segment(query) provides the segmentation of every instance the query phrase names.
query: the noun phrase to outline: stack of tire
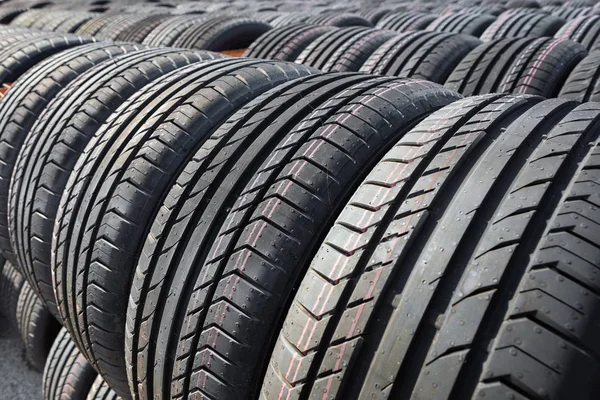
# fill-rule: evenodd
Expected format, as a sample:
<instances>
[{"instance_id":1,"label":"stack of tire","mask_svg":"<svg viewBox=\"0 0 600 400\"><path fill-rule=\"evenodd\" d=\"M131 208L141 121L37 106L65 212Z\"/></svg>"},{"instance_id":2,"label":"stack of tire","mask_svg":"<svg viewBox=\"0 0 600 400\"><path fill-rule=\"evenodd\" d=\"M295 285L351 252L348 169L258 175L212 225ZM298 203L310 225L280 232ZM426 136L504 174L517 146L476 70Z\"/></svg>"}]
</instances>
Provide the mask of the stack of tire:
<instances>
[{"instance_id":1,"label":"stack of tire","mask_svg":"<svg viewBox=\"0 0 600 400\"><path fill-rule=\"evenodd\" d=\"M464 398L593 398L600 390L598 331L600 247L600 112L595 22L591 6L514 1L492 7L469 0L449 7L443 1L403 6L389 2L373 7L322 1L313 9L294 2L254 3L252 17L232 17L220 3L135 5L113 2L65 34L53 27L76 25L94 4L78 7L47 3L40 12L27 4L0 33L0 247L5 260L1 283L2 311L15 321L23 338L30 365L43 370L45 399L121 399Z\"/></svg>"}]
</instances>

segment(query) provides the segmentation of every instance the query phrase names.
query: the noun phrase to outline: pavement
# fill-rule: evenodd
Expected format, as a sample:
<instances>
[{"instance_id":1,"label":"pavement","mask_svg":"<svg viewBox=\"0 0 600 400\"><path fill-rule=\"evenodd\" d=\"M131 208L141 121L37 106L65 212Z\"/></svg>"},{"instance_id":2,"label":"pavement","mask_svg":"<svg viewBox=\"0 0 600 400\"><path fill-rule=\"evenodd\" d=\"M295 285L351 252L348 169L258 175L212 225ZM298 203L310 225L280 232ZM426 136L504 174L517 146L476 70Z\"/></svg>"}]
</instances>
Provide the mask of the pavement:
<instances>
[{"instance_id":1,"label":"pavement","mask_svg":"<svg viewBox=\"0 0 600 400\"><path fill-rule=\"evenodd\" d=\"M10 327L6 319L0 317L0 400L42 400L42 373L36 371L30 368L27 364L24 357L24 349L20 338L14 327Z\"/></svg>"}]
</instances>

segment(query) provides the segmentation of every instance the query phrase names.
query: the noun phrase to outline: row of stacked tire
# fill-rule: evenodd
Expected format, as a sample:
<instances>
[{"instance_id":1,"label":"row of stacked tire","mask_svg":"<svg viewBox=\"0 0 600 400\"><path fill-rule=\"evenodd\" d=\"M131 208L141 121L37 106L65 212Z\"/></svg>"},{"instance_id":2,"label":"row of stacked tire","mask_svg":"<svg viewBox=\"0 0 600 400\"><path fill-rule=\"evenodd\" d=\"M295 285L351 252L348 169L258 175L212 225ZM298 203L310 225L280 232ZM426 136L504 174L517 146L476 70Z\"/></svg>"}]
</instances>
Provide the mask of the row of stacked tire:
<instances>
[{"instance_id":1,"label":"row of stacked tire","mask_svg":"<svg viewBox=\"0 0 600 400\"><path fill-rule=\"evenodd\" d=\"M6 1L0 7L4 25L0 30L0 247L6 261L2 276L2 309L20 329L30 365L44 370L44 398L202 399L491 398L595 398L600 391L600 349L598 345L600 302L600 145L600 8L589 2L444 2L345 4L331 2L183 3L21 3Z\"/></svg>"}]
</instances>

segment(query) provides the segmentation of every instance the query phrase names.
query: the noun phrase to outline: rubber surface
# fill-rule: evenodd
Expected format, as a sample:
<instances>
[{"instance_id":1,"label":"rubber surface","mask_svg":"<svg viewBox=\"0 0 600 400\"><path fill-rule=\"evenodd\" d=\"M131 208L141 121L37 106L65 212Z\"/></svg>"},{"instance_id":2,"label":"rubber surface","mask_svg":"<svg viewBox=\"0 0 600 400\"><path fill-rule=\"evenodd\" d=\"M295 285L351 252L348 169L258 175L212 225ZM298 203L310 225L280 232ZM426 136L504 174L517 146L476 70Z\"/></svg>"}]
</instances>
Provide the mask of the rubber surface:
<instances>
[{"instance_id":1,"label":"rubber surface","mask_svg":"<svg viewBox=\"0 0 600 400\"><path fill-rule=\"evenodd\" d=\"M323 243L299 289L280 334L263 387L262 399L334 396L341 399L357 393L361 398L474 398L561 398L575 389L583 397L598 390L594 336L589 336L589 320L595 318L598 298L588 276L584 277L579 272L593 270L598 263L591 226L597 226L596 200L591 194L598 182L600 108L595 104L577 106L575 102L518 96L489 95L461 100L435 113L401 139L356 192ZM583 217L587 223L572 223Z\"/></svg>"},{"instance_id":2,"label":"rubber surface","mask_svg":"<svg viewBox=\"0 0 600 400\"><path fill-rule=\"evenodd\" d=\"M443 84L461 60L473 49L480 45L481 41L471 36L456 34L420 31L398 35L378 48L362 66L361 71L367 73L419 78Z\"/></svg>"},{"instance_id":3,"label":"rubber surface","mask_svg":"<svg viewBox=\"0 0 600 400\"><path fill-rule=\"evenodd\" d=\"M53 245L54 276L61 315L72 328L71 333L82 349L88 349L87 357L119 396L127 397L129 390L126 378L124 355L125 317L130 284L141 248L152 221L176 173L213 130L238 108L262 92L289 80L309 74L311 70L297 64L241 60L220 60L188 67L170 74L134 96L114 114L88 144L87 150L77 162L62 197L56 222Z\"/></svg>"},{"instance_id":4,"label":"rubber surface","mask_svg":"<svg viewBox=\"0 0 600 400\"><path fill-rule=\"evenodd\" d=\"M108 385L102 378L101 376L98 376L94 382L90 391L86 399L87 400L122 400Z\"/></svg>"},{"instance_id":5,"label":"rubber surface","mask_svg":"<svg viewBox=\"0 0 600 400\"><path fill-rule=\"evenodd\" d=\"M42 372L48 355L54 340L59 332L61 325L44 306L43 302L36 295L27 282L23 282L18 299L16 312L17 326L24 344L26 361L33 369Z\"/></svg>"},{"instance_id":6,"label":"rubber surface","mask_svg":"<svg viewBox=\"0 0 600 400\"><path fill-rule=\"evenodd\" d=\"M164 201L160 213L153 224L148 238L161 237L160 241L146 239L133 281L128 310L126 345L129 369L130 387L140 398L169 397L171 376L177 376L186 363L178 362L174 365L174 354L182 324L184 308L175 305L187 303L192 284L202 270L194 269L189 248L210 247L228 210L232 207L251 176L270 155L276 144L317 107L327 102L331 96L341 93L357 83L367 81L369 76L352 74L324 74L298 79L267 92L241 109L212 134L182 171ZM173 392L174 397L179 397L182 392ZM159 289L154 282L162 282ZM163 341L168 346L158 346ZM154 393L155 387L163 389ZM173 321L167 325L163 321Z\"/></svg>"},{"instance_id":7,"label":"rubber surface","mask_svg":"<svg viewBox=\"0 0 600 400\"><path fill-rule=\"evenodd\" d=\"M3 263L0 275L0 313L4 318L8 325L6 330L16 330L17 328L16 312L18 300L22 285L25 280L19 271L8 261L3 261Z\"/></svg>"},{"instance_id":8,"label":"rubber surface","mask_svg":"<svg viewBox=\"0 0 600 400\"><path fill-rule=\"evenodd\" d=\"M360 83L333 97L280 139L275 148L250 179L226 217L212 246L197 248L205 259L188 302L177 352L175 374L171 396L177 397L196 394L221 399L247 398L257 394L259 381L266 367L265 356L271 349L290 295L327 230L345 201L370 168L398 137L431 111L456 99L457 95L428 82L394 79L370 87L368 82ZM386 102L385 119L374 115L372 109L379 102Z\"/></svg>"},{"instance_id":9,"label":"rubber surface","mask_svg":"<svg viewBox=\"0 0 600 400\"><path fill-rule=\"evenodd\" d=\"M600 51L596 51L591 53L580 62L572 71L563 85L557 97L584 102L592 101L595 102L600 101Z\"/></svg>"},{"instance_id":10,"label":"rubber surface","mask_svg":"<svg viewBox=\"0 0 600 400\"><path fill-rule=\"evenodd\" d=\"M43 382L43 400L86 400L88 394L97 375L96 372L77 348L66 329L62 328L55 340L49 353L44 370L42 382Z\"/></svg>"},{"instance_id":11,"label":"rubber surface","mask_svg":"<svg viewBox=\"0 0 600 400\"><path fill-rule=\"evenodd\" d=\"M242 55L246 57L285 61L295 61L306 47L321 35L335 30L338 28L327 26L313 26L305 24L295 24L279 28L275 28L265 33L255 40Z\"/></svg>"},{"instance_id":12,"label":"rubber surface","mask_svg":"<svg viewBox=\"0 0 600 400\"><path fill-rule=\"evenodd\" d=\"M36 276L35 268L32 263L27 263L24 257L20 257L13 251L19 247L10 241L8 214L11 182L15 166L18 171L18 157L27 138L48 105L69 83L95 65L120 54L137 50L136 46L127 45L102 44L98 43L79 46L62 52L39 63L28 71L11 87L0 103L0 148L4 151L0 152L0 249L3 255L14 264L19 266L35 292L45 301L54 303L49 273ZM55 310L50 307L56 316Z\"/></svg>"},{"instance_id":13,"label":"rubber surface","mask_svg":"<svg viewBox=\"0 0 600 400\"><path fill-rule=\"evenodd\" d=\"M565 24L565 20L554 16L540 13L511 13L505 12L498 17L481 35L481 41L488 42L495 39L509 38L514 37L548 37L552 36Z\"/></svg>"}]
</instances>

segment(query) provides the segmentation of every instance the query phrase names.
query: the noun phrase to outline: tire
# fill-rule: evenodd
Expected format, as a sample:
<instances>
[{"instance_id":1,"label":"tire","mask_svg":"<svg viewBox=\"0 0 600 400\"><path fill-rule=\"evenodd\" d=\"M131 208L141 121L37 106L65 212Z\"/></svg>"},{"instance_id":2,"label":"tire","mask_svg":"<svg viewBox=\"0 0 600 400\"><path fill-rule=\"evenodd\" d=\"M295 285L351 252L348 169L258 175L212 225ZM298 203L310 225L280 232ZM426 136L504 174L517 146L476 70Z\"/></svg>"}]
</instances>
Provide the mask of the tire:
<instances>
[{"instance_id":1,"label":"tire","mask_svg":"<svg viewBox=\"0 0 600 400\"><path fill-rule=\"evenodd\" d=\"M61 319L52 285L51 261L54 224L60 200L70 174L79 157L92 137L100 127L117 108L137 91L169 72L190 64L219 57L211 53L186 51L170 49L143 49L119 56L89 69L71 82L62 92L51 101L26 135L20 152L15 162L15 170L11 182L9 204L9 231L11 242L17 258L32 286L45 302L51 312ZM114 51L115 56L124 51ZM109 52L105 59L111 58Z\"/></svg>"},{"instance_id":2,"label":"tire","mask_svg":"<svg viewBox=\"0 0 600 400\"><path fill-rule=\"evenodd\" d=\"M504 76L502 84L499 88L500 92L505 92L538 95L548 98L556 97L570 73L575 67L587 54L586 49L581 45L572 41L548 38L540 38L531 43L528 47L521 52L511 68L509 73Z\"/></svg>"},{"instance_id":3,"label":"tire","mask_svg":"<svg viewBox=\"0 0 600 400\"><path fill-rule=\"evenodd\" d=\"M395 261L402 249L412 243L404 240L403 235L417 235L420 230L411 224L422 215L410 213L424 204L430 205L435 198L426 195L430 188L446 187L447 173L438 173L428 182L428 172L442 165L450 169L467 162L462 160L470 155L469 149L482 133L490 130L493 137L497 136L500 128L541 99L505 101L500 95L460 100L433 114L398 141L366 178L350 199L318 249L299 287L280 332L261 391L261 399L298 398L301 392L311 398L320 398L326 393L327 398L343 398L351 386L364 397L360 385L352 382L359 375L358 354L364 354L369 361L369 352L363 348L370 345L369 336L377 330L374 319L385 306L387 291L393 291L395 281L402 281L399 263ZM465 141L452 140L452 135L467 134L469 130L460 131L459 127L467 124L477 127ZM452 148L455 143L461 148L450 162L443 150ZM376 393L385 398L406 398L380 391ZM411 152L419 152L419 157L410 157ZM428 398L439 398L434 394L424 394Z\"/></svg>"},{"instance_id":4,"label":"tire","mask_svg":"<svg viewBox=\"0 0 600 400\"><path fill-rule=\"evenodd\" d=\"M212 245L199 247L194 239L190 239L191 257L203 261L196 281L188 283L187 299L178 312L184 317L177 347L172 396L186 396L192 393L220 399L258 398L259 384L267 362L265 356L270 350L291 293L321 239L347 198L372 166L404 132L433 110L456 99L457 95L429 82L374 77L367 81L359 83L332 97L308 116L283 132L270 154L254 173L248 174L230 211L223 218ZM374 109L385 110L385 117L374 113ZM199 225L193 226L197 233L202 230ZM335 136L326 133L338 130Z\"/></svg>"},{"instance_id":5,"label":"tire","mask_svg":"<svg viewBox=\"0 0 600 400\"><path fill-rule=\"evenodd\" d=\"M571 40L580 43L590 51L599 46L600 44L600 16L594 15L595 16L581 17L568 22L553 36L556 38L566 40Z\"/></svg>"},{"instance_id":6,"label":"tire","mask_svg":"<svg viewBox=\"0 0 600 400\"><path fill-rule=\"evenodd\" d=\"M350 72L359 71L362 66L373 53L382 45L387 41L396 36L393 32L376 29L369 29L354 35L350 38L333 53L327 60L322 70L325 72Z\"/></svg>"},{"instance_id":7,"label":"tire","mask_svg":"<svg viewBox=\"0 0 600 400\"><path fill-rule=\"evenodd\" d=\"M81 13L79 13L64 11L56 11L54 12L49 12L45 17L38 20L31 28L38 29L44 31L52 32L56 32L56 29L63 23L71 19Z\"/></svg>"},{"instance_id":8,"label":"tire","mask_svg":"<svg viewBox=\"0 0 600 400\"><path fill-rule=\"evenodd\" d=\"M113 389L122 397L129 397L124 356L125 324L128 296L135 266L151 223L176 174L212 130L216 128L238 108L263 92L282 83L312 73L310 69L294 64L241 59L215 61L182 69L168 75L131 99L104 126L88 144L86 152L79 158L63 194L55 226L56 236L53 259L57 298L63 318L82 348L89 349L88 358ZM81 309L83 318L111 334L80 325L75 309ZM88 265L87 256L114 244L115 248ZM71 246L80 246L80 234L90 251L71 253ZM131 158L122 158L118 154L130 154ZM145 158L153 151L157 157ZM149 193L142 188L154 186ZM111 264L111 272L102 266ZM98 228L86 233L92 225ZM168 132L169 143L163 142ZM110 310L110 318L107 313L99 310ZM77 293L83 291L82 299Z\"/></svg>"},{"instance_id":9,"label":"tire","mask_svg":"<svg viewBox=\"0 0 600 400\"><path fill-rule=\"evenodd\" d=\"M505 7L498 5L482 5L480 6L475 6L459 8L461 9L459 10L465 13L477 14L481 14L492 15L496 17L506 11Z\"/></svg>"},{"instance_id":10,"label":"tire","mask_svg":"<svg viewBox=\"0 0 600 400\"><path fill-rule=\"evenodd\" d=\"M19 265L14 257L8 234L7 205L10 180L17 155L27 132L49 99L57 93L72 76L67 74L61 77L61 70L52 77L58 79L57 83L50 79L44 80L44 74L61 67L55 63L57 59L62 60L61 56L54 57L47 61L41 61L64 49L85 44L85 39L73 36L63 37L41 37L31 38L6 47L0 55L0 81L12 82L22 73L32 67L31 72L22 77L22 81L17 81L5 95L0 105L0 140L2 147L0 154L0 219L0 249L7 259L15 265ZM31 88L39 84L43 82L44 87L39 87L39 92L30 92ZM34 67L37 62L41 62L41 67ZM66 55L67 59L73 53L69 51ZM7 53L11 55L4 59Z\"/></svg>"},{"instance_id":11,"label":"tire","mask_svg":"<svg viewBox=\"0 0 600 400\"><path fill-rule=\"evenodd\" d=\"M451 73L460 62L470 51L478 46L481 42L474 37L465 35L421 31L403 34L391 39L377 49L364 64L360 71L372 74L392 75L402 77L410 77L427 80L438 83L443 84Z\"/></svg>"},{"instance_id":12,"label":"tire","mask_svg":"<svg viewBox=\"0 0 600 400\"><path fill-rule=\"evenodd\" d=\"M596 102L600 101L600 51L596 51L591 53L580 62L573 70L562 87L557 97L571 100L576 100L580 102Z\"/></svg>"},{"instance_id":13,"label":"tire","mask_svg":"<svg viewBox=\"0 0 600 400\"><path fill-rule=\"evenodd\" d=\"M163 22L154 28L143 41L144 44L149 46L164 47L172 46L181 33L182 33L189 27L206 18L202 16L190 16L186 15L184 16L177 16Z\"/></svg>"},{"instance_id":14,"label":"tire","mask_svg":"<svg viewBox=\"0 0 600 400\"><path fill-rule=\"evenodd\" d=\"M19 152L31 128L51 100L74 78L95 64L113 56L128 50L135 50L134 46L121 46L101 44L88 44L69 49L40 62L19 78L5 95L0 103L0 141L4 149L0 154L0 249L5 258L15 265L21 266L13 251L8 232L8 203L10 182ZM33 287L37 289L37 285L31 281ZM22 272L27 275L27 269Z\"/></svg>"},{"instance_id":15,"label":"tire","mask_svg":"<svg viewBox=\"0 0 600 400\"><path fill-rule=\"evenodd\" d=\"M322 34L308 45L301 53L295 61L295 62L313 67L322 70L327 62L339 48L348 42L355 35L369 31L369 28L359 27L350 27L348 28L342 28Z\"/></svg>"},{"instance_id":16,"label":"tire","mask_svg":"<svg viewBox=\"0 0 600 400\"><path fill-rule=\"evenodd\" d=\"M551 37L565 24L564 20L554 16L540 13L503 13L485 30L481 36L481 41L488 42L497 39L507 38L532 37Z\"/></svg>"},{"instance_id":17,"label":"tire","mask_svg":"<svg viewBox=\"0 0 600 400\"><path fill-rule=\"evenodd\" d=\"M76 13L78 14L73 16L64 21L54 29L55 32L62 33L72 33L76 32L79 28L89 21L93 19L97 14L91 13Z\"/></svg>"},{"instance_id":18,"label":"tire","mask_svg":"<svg viewBox=\"0 0 600 400\"><path fill-rule=\"evenodd\" d=\"M222 19L201 21L191 26L179 36L173 45L176 47L202 49L216 51L221 51L239 49L246 49L252 42L271 29L270 25L259 20L244 18L231 18L225 17Z\"/></svg>"},{"instance_id":19,"label":"tire","mask_svg":"<svg viewBox=\"0 0 600 400\"><path fill-rule=\"evenodd\" d=\"M523 8L541 8L541 5L535 0L509 0L506 4L506 8L508 9Z\"/></svg>"},{"instance_id":20,"label":"tire","mask_svg":"<svg viewBox=\"0 0 600 400\"><path fill-rule=\"evenodd\" d=\"M306 20L308 20L312 15L308 13L292 13L288 14L285 14L278 17L271 21L270 24L275 28L281 28L292 25L299 24L306 24Z\"/></svg>"},{"instance_id":21,"label":"tire","mask_svg":"<svg viewBox=\"0 0 600 400\"><path fill-rule=\"evenodd\" d=\"M47 36L43 35L30 38L14 44L5 48L0 51L0 84L12 83L25 72L39 62L61 51L74 47L93 42L94 38L71 35L66 35L62 36L52 35Z\"/></svg>"},{"instance_id":22,"label":"tire","mask_svg":"<svg viewBox=\"0 0 600 400\"><path fill-rule=\"evenodd\" d=\"M428 26L426 30L430 31L465 34L478 37L496 20L495 16L483 14L457 13L453 13L438 17Z\"/></svg>"},{"instance_id":23,"label":"tire","mask_svg":"<svg viewBox=\"0 0 600 400\"><path fill-rule=\"evenodd\" d=\"M24 8L7 8L7 7L0 10L0 24L9 24L18 16L22 13L28 11Z\"/></svg>"},{"instance_id":24,"label":"tire","mask_svg":"<svg viewBox=\"0 0 600 400\"><path fill-rule=\"evenodd\" d=\"M434 15L417 12L408 12L399 14L393 13L389 13L378 22L376 26L377 28L402 32L417 31L426 29L438 16Z\"/></svg>"},{"instance_id":25,"label":"tire","mask_svg":"<svg viewBox=\"0 0 600 400\"><path fill-rule=\"evenodd\" d=\"M374 8L373 9L366 11L360 14L364 17L364 18L368 20L371 24L376 25L381 19L392 11L392 9L384 6L380 7Z\"/></svg>"},{"instance_id":26,"label":"tire","mask_svg":"<svg viewBox=\"0 0 600 400\"><path fill-rule=\"evenodd\" d=\"M24 279L20 272L8 261L4 261L0 277L0 300L1 308L0 312L6 323L6 327L8 331L17 330L16 310L19 296ZM3 332L6 329L2 329Z\"/></svg>"},{"instance_id":27,"label":"tire","mask_svg":"<svg viewBox=\"0 0 600 400\"><path fill-rule=\"evenodd\" d=\"M479 46L474 49L464 57L462 61L457 65L444 84L448 88L458 92L466 96L494 93L500 92L500 87L505 76L510 73L512 66L515 61L524 50L536 40L535 38L509 38L507 39L497 39Z\"/></svg>"},{"instance_id":28,"label":"tire","mask_svg":"<svg viewBox=\"0 0 600 400\"><path fill-rule=\"evenodd\" d=\"M30 287L28 283L24 281L19 295L16 312L17 326L21 336L25 349L25 357L29 365L37 371L42 372L48 355L55 339L61 327L60 323L54 318Z\"/></svg>"},{"instance_id":29,"label":"tire","mask_svg":"<svg viewBox=\"0 0 600 400\"><path fill-rule=\"evenodd\" d=\"M28 28L48 12L44 10L29 10L22 13L17 16L11 21L11 25L21 27Z\"/></svg>"},{"instance_id":30,"label":"tire","mask_svg":"<svg viewBox=\"0 0 600 400\"><path fill-rule=\"evenodd\" d=\"M372 23L366 19L358 15L347 13L332 12L328 15L318 15L309 18L304 22L308 24L319 25L323 25L339 27L354 27L358 26L369 27L373 27Z\"/></svg>"},{"instance_id":31,"label":"tire","mask_svg":"<svg viewBox=\"0 0 600 400\"><path fill-rule=\"evenodd\" d=\"M451 391L459 398L526 398L520 393L531 393L530 398L563 398L563 392L583 399L596 392L598 364L593 355L580 349L592 348L597 327L591 328L597 297L587 300L597 286L579 274L596 269L596 239L574 220L593 211L595 205L579 199L595 197L596 187L583 182L597 179L598 128L600 111L597 104L577 106L575 102L528 97L492 95L465 99L433 114L398 143L353 197L317 253L283 325L260 398L268 399L287 396L346 398L350 393L361 398L377 396L401 399L416 395L425 398L449 398ZM384 179L396 168L405 171L389 183ZM314 335L301 337L302 327L308 325ZM276 371L288 376L289 382L282 381ZM573 372L558 375L556 369ZM412 152L417 150L422 156L414 158ZM366 217L378 222L365 223Z\"/></svg>"},{"instance_id":32,"label":"tire","mask_svg":"<svg viewBox=\"0 0 600 400\"><path fill-rule=\"evenodd\" d=\"M555 10L551 12L553 16L554 15L567 21L573 20L582 17L593 15L598 12L591 7L583 8L560 7Z\"/></svg>"},{"instance_id":33,"label":"tire","mask_svg":"<svg viewBox=\"0 0 600 400\"><path fill-rule=\"evenodd\" d=\"M94 382L86 400L122 400L108 385L102 378L101 376L98 376Z\"/></svg>"},{"instance_id":34,"label":"tire","mask_svg":"<svg viewBox=\"0 0 600 400\"><path fill-rule=\"evenodd\" d=\"M306 47L316 39L322 35L337 30L337 28L328 26L313 26L305 24L294 24L292 25L272 29L263 34L250 45L243 56L247 57L272 60L285 61L295 61Z\"/></svg>"},{"instance_id":35,"label":"tire","mask_svg":"<svg viewBox=\"0 0 600 400\"><path fill-rule=\"evenodd\" d=\"M76 30L75 34L94 36L96 35L110 23L116 18L122 18L123 16L112 14L103 14L88 21L82 25Z\"/></svg>"},{"instance_id":36,"label":"tire","mask_svg":"<svg viewBox=\"0 0 600 400\"><path fill-rule=\"evenodd\" d=\"M150 235L160 233L166 241L150 241L146 239L134 277L128 310L127 324L126 353L130 384L135 398L172 398L169 392L174 356L163 351L165 347L175 348L181 325L171 324L163 325L163 321L170 320L181 322L183 310L172 306L186 300L185 297L200 271L193 268L189 261L181 258L182 253L175 249L157 258L171 241L180 251L195 242L210 246L228 209L232 207L249 178L270 154L273 147L291 128L334 95L371 78L363 75L322 74L298 79L267 92L245 106L214 132L180 173L160 209L170 211L161 213L152 225ZM190 233L200 219L206 227L200 232ZM151 289L152 283L164 277L165 281L157 291ZM207 187L201 195L195 195L198 185ZM164 347L156 344L163 339L171 343ZM186 222L180 228L176 221L183 217ZM183 393L172 393L176 397ZM155 392L153 388L162 388Z\"/></svg>"},{"instance_id":37,"label":"tire","mask_svg":"<svg viewBox=\"0 0 600 400\"><path fill-rule=\"evenodd\" d=\"M109 22L102 26L102 28L97 32L93 35L98 39L105 40L116 40L122 32L126 31L139 22L143 20L148 17L147 15L131 14L122 14L113 16Z\"/></svg>"},{"instance_id":38,"label":"tire","mask_svg":"<svg viewBox=\"0 0 600 400\"><path fill-rule=\"evenodd\" d=\"M86 400L88 394L97 376L97 372L92 367L75 345L66 329L62 327L50 350L44 370L42 382L43 382L43 400Z\"/></svg>"},{"instance_id":39,"label":"tire","mask_svg":"<svg viewBox=\"0 0 600 400\"><path fill-rule=\"evenodd\" d=\"M153 14L139 21L122 32L116 37L116 41L142 43L146 37L155 27L164 22L170 21L173 17L172 15L164 14Z\"/></svg>"}]
</instances>

